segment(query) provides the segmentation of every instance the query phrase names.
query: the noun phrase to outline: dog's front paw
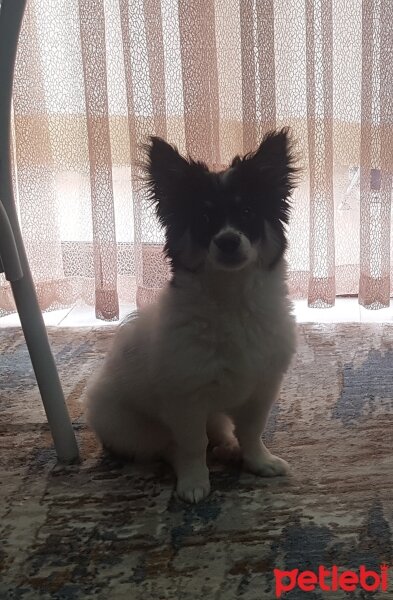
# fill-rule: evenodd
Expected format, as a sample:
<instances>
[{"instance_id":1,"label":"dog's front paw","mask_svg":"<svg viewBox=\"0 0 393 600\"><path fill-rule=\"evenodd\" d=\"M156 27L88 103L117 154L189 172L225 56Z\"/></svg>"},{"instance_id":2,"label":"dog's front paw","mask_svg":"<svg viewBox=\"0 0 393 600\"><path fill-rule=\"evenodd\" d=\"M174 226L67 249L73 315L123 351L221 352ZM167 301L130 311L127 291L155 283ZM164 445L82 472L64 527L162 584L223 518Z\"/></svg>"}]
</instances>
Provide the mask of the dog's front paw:
<instances>
[{"instance_id":1,"label":"dog's front paw","mask_svg":"<svg viewBox=\"0 0 393 600\"><path fill-rule=\"evenodd\" d=\"M208 476L207 478L199 479L185 478L178 480L177 485L177 493L178 497L186 502L191 503L197 503L207 497L210 492L210 482Z\"/></svg>"},{"instance_id":2,"label":"dog's front paw","mask_svg":"<svg viewBox=\"0 0 393 600\"><path fill-rule=\"evenodd\" d=\"M284 460L272 454L261 453L259 456L244 458L244 464L246 469L257 475L267 477L271 477L288 475L290 469L288 463Z\"/></svg>"}]
</instances>

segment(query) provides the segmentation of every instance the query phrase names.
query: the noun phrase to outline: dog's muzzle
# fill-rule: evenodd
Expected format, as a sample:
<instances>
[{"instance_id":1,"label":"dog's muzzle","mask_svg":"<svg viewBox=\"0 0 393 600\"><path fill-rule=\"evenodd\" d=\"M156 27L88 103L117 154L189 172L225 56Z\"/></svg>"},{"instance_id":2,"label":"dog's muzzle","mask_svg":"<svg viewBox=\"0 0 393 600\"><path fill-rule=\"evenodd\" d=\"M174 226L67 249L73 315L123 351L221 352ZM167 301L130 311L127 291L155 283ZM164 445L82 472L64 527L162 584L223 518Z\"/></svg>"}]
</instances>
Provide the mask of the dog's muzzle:
<instances>
[{"instance_id":1,"label":"dog's muzzle","mask_svg":"<svg viewBox=\"0 0 393 600\"><path fill-rule=\"evenodd\" d=\"M238 253L240 246L241 240L240 236L236 233L232 232L227 232L217 236L214 240L214 242L221 254L225 255L227 257L232 257Z\"/></svg>"}]
</instances>

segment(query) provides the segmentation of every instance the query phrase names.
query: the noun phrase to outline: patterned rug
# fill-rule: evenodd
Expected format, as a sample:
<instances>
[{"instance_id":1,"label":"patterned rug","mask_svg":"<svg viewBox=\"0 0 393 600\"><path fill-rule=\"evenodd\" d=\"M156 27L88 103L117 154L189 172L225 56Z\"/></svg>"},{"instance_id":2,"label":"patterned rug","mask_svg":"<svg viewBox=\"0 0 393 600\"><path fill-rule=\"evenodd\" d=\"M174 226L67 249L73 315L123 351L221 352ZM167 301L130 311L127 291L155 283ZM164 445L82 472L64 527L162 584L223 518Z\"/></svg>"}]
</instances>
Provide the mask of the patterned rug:
<instances>
[{"instance_id":1,"label":"patterned rug","mask_svg":"<svg viewBox=\"0 0 393 600\"><path fill-rule=\"evenodd\" d=\"M192 600L203 598L210 600L272 600L277 596L274 569L317 571L319 566L358 570L362 564L373 571L392 561L393 493L393 325L300 325L298 352L265 435L269 447L292 464L292 477L268 480L211 462L212 494L198 506L184 505L173 496L174 477L165 465L138 467L105 457L90 432L85 428L81 403L87 378L101 361L114 329L51 329L49 333L83 457L80 466L58 467L25 344L19 330L0 329L0 598L7 599ZM377 597L393 598L393 570L389 570L389 593L366 593L359 588L349 594L343 591L302 591L298 586L281 597L293 600L312 600Z\"/></svg>"}]
</instances>

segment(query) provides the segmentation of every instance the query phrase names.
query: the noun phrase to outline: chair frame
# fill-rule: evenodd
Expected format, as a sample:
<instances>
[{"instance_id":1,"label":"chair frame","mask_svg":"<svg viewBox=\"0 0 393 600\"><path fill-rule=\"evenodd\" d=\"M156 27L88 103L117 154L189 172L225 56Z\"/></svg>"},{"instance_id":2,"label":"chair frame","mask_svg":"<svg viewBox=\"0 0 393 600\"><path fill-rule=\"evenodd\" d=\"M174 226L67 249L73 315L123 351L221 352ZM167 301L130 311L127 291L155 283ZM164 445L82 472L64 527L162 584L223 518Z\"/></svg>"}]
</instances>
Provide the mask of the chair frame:
<instances>
[{"instance_id":1,"label":"chair frame","mask_svg":"<svg viewBox=\"0 0 393 600\"><path fill-rule=\"evenodd\" d=\"M46 329L39 305L24 246L17 214L13 191L11 157L10 153L12 92L18 40L26 4L26 0L3 0L0 9L0 74L1 78L0 93L0 272L4 272L7 279L10 283L39 389L59 461L65 463L77 462L79 458L78 448L74 432L67 409L54 358L50 347Z\"/></svg>"}]
</instances>

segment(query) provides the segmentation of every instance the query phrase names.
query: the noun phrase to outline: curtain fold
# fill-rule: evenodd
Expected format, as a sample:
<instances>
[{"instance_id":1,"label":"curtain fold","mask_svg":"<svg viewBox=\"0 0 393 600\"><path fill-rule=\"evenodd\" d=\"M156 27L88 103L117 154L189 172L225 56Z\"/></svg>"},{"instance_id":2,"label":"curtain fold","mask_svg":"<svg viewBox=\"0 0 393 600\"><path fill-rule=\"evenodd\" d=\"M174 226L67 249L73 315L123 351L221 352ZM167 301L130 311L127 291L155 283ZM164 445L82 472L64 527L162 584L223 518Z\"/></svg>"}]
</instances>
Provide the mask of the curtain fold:
<instances>
[{"instance_id":1,"label":"curtain fold","mask_svg":"<svg viewBox=\"0 0 393 600\"><path fill-rule=\"evenodd\" d=\"M335 243L334 220L333 175L333 53L332 0L324 0L319 2L306 2L306 75L308 98L307 109L309 173L310 231L310 269L308 295L310 306L333 306L336 291L335 276Z\"/></svg>"},{"instance_id":2,"label":"curtain fold","mask_svg":"<svg viewBox=\"0 0 393 600\"><path fill-rule=\"evenodd\" d=\"M337 295L359 295L359 302L370 309L388 306L392 292L392 251L393 89L393 3L383 0L163 0L37 0L28 1L18 52L13 101L13 167L21 226L41 306L45 310L69 306L78 301L93 304L100 319L117 319L120 303L151 303L170 273L162 252L163 236L142 184L143 145L150 135L158 135L177 145L179 149L219 170L236 154L254 150L267 130L288 125L292 128L304 176L293 198L293 214L289 229L289 284L292 298L307 298L310 306L331 307ZM0 275L0 315L15 310L7 281Z\"/></svg>"},{"instance_id":3,"label":"curtain fold","mask_svg":"<svg viewBox=\"0 0 393 600\"><path fill-rule=\"evenodd\" d=\"M390 277L391 265L390 255L391 237L391 229L390 225L392 196L393 124L393 4L389 2L365 0L363 4L362 17L362 41L363 53L361 106L362 118L360 162L360 268L359 299L363 306L374 308L386 306L389 300L391 283Z\"/></svg>"},{"instance_id":4,"label":"curtain fold","mask_svg":"<svg viewBox=\"0 0 393 600\"><path fill-rule=\"evenodd\" d=\"M79 0L79 15L82 63L83 67L90 174L90 194L91 200L94 258L96 317L115 321L119 316L119 308L117 288L117 256L112 168L112 161L109 122L106 58L105 15L103 2L96 2L94 13L91 9L90 0Z\"/></svg>"}]
</instances>

